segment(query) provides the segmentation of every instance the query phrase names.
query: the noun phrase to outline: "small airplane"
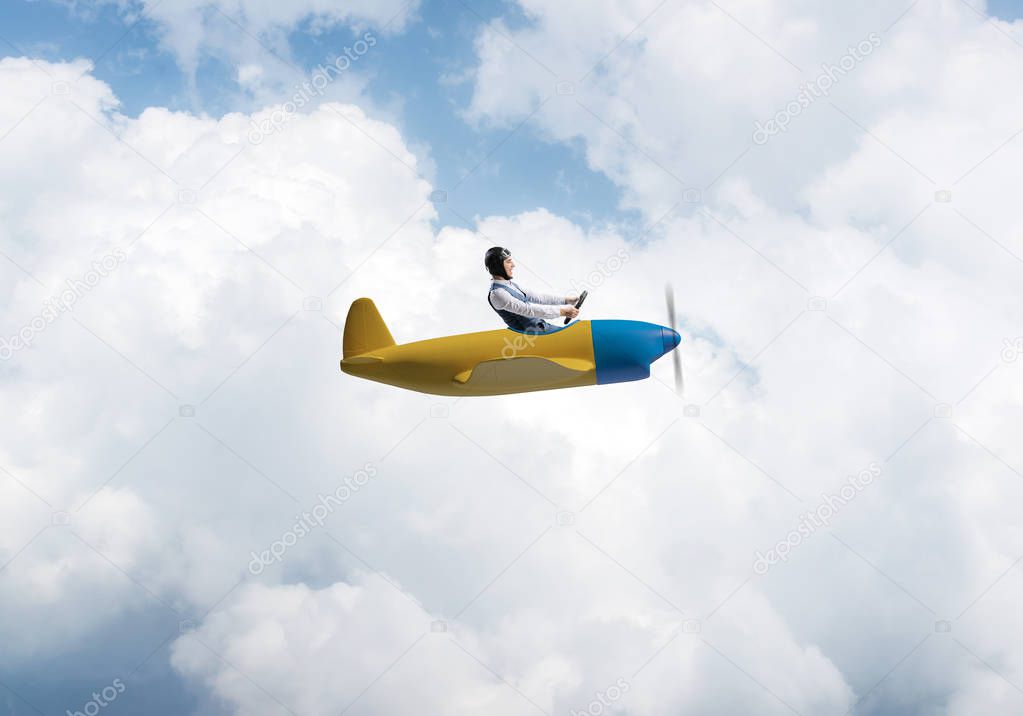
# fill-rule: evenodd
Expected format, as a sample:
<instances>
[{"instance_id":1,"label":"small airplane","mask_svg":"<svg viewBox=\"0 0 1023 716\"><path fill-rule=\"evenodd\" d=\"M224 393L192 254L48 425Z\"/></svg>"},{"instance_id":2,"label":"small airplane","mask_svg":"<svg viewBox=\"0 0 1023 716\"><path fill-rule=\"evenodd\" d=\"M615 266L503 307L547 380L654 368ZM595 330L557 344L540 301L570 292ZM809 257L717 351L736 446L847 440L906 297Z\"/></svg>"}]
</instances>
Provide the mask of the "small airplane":
<instances>
[{"instance_id":1,"label":"small airplane","mask_svg":"<svg viewBox=\"0 0 1023 716\"><path fill-rule=\"evenodd\" d=\"M673 328L631 320L579 320L545 334L527 334L508 328L428 339L400 345L396 343L371 298L359 298L352 303L344 326L341 371L354 376L420 392L448 396L489 396L640 380L649 377L651 364L680 345L681 337ZM681 362L677 351L673 355L675 363L676 390L682 392ZM673 297L667 293L670 324L675 326ZM586 296L581 296L577 308Z\"/></svg>"}]
</instances>

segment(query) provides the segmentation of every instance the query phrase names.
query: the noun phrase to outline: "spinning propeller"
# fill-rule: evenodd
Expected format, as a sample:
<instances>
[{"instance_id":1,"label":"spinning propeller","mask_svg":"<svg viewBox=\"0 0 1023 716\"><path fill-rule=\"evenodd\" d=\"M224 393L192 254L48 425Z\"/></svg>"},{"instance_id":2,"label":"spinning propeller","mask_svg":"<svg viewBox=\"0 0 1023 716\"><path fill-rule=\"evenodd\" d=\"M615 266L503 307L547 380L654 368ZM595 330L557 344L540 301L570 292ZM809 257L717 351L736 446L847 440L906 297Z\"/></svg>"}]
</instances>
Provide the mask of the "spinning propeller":
<instances>
[{"instance_id":1,"label":"spinning propeller","mask_svg":"<svg viewBox=\"0 0 1023 716\"><path fill-rule=\"evenodd\" d=\"M684 391L684 383L682 370L680 350L677 348L671 352L673 361L675 382L675 388L677 395L682 396ZM676 317L673 286L670 283L665 285L665 294L668 318L668 326L673 330L678 330L676 322Z\"/></svg>"}]
</instances>

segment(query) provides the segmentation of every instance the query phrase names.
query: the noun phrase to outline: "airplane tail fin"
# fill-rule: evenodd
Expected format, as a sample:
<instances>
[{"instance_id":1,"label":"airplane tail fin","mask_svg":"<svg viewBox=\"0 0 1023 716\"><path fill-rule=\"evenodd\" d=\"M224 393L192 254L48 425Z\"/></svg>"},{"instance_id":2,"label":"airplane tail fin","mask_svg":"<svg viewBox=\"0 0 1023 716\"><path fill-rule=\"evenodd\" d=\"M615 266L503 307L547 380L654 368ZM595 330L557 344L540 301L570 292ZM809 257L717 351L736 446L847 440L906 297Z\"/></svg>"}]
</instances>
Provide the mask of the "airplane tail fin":
<instances>
[{"instance_id":1,"label":"airplane tail fin","mask_svg":"<svg viewBox=\"0 0 1023 716\"><path fill-rule=\"evenodd\" d=\"M368 298L359 298L353 302L349 310L344 328L343 339L343 355L346 359L378 349L395 345L395 341L372 300Z\"/></svg>"}]
</instances>

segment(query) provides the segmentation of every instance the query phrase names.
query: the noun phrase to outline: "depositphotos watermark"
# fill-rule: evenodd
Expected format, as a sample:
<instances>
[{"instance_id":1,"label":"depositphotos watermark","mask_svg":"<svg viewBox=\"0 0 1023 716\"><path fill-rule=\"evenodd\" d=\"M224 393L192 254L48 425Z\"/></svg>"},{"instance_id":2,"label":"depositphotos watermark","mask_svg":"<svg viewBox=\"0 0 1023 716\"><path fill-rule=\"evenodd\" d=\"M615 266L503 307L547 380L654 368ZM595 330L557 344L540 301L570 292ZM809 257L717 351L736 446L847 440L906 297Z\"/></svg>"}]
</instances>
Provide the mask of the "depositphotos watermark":
<instances>
[{"instance_id":1,"label":"depositphotos watermark","mask_svg":"<svg viewBox=\"0 0 1023 716\"><path fill-rule=\"evenodd\" d=\"M326 495L318 494L316 505L296 516L296 521L294 525L264 550L259 553L251 552L252 559L248 566L248 572L257 576L274 563L281 562L288 550L315 529L322 526L331 514L345 503L377 474L376 466L371 462L367 462L363 467L352 475L344 478L341 483L333 492Z\"/></svg>"},{"instance_id":2,"label":"depositphotos watermark","mask_svg":"<svg viewBox=\"0 0 1023 716\"><path fill-rule=\"evenodd\" d=\"M119 678L115 678L111 684L105 687L99 692L93 692L92 699L85 704L82 708L74 711L66 708L66 716L95 716L104 708L117 699L117 697L125 692L126 688L125 684Z\"/></svg>"},{"instance_id":3,"label":"depositphotos watermark","mask_svg":"<svg viewBox=\"0 0 1023 716\"><path fill-rule=\"evenodd\" d=\"M506 360L518 357L520 353L535 346L538 334L522 334L518 333L512 338L504 337L504 345L501 351L501 357Z\"/></svg>"},{"instance_id":4,"label":"depositphotos watermark","mask_svg":"<svg viewBox=\"0 0 1023 716\"><path fill-rule=\"evenodd\" d=\"M590 291L601 286L612 276L620 270L632 258L627 248L620 248L614 254L598 261L593 269L585 276L583 281L570 280L572 291L575 295L579 295L584 290Z\"/></svg>"},{"instance_id":5,"label":"depositphotos watermark","mask_svg":"<svg viewBox=\"0 0 1023 716\"><path fill-rule=\"evenodd\" d=\"M300 110L318 97L323 95L327 87L377 44L377 39L371 32L367 32L350 47L344 47L342 54L337 57L333 63L319 65L311 74L308 79L294 85L292 97L273 110L258 122L253 118L247 137L250 143L256 145L262 143L265 138L279 131Z\"/></svg>"},{"instance_id":6,"label":"depositphotos watermark","mask_svg":"<svg viewBox=\"0 0 1023 716\"><path fill-rule=\"evenodd\" d=\"M625 678L619 678L615 683L607 688L602 692L598 691L588 705L583 710L570 710L571 716L601 716L630 689L630 684Z\"/></svg>"},{"instance_id":7,"label":"depositphotos watermark","mask_svg":"<svg viewBox=\"0 0 1023 716\"><path fill-rule=\"evenodd\" d=\"M116 248L92 264L92 268L79 279L68 279L60 293L44 300L42 310L18 330L16 334L10 337L0 337L0 361L7 361L18 351L31 346L36 337L40 334L63 314L72 310L75 304L127 259L127 254L122 248Z\"/></svg>"},{"instance_id":8,"label":"depositphotos watermark","mask_svg":"<svg viewBox=\"0 0 1023 716\"><path fill-rule=\"evenodd\" d=\"M876 49L881 43L881 37L876 33L871 33L856 45L847 47L847 53L840 58L837 64L823 63L821 73L813 80L802 85L796 97L770 119L763 123L757 120L752 137L753 142L758 145L765 145L771 137L786 131L791 121L821 97L827 97L832 89L838 82Z\"/></svg>"},{"instance_id":9,"label":"depositphotos watermark","mask_svg":"<svg viewBox=\"0 0 1023 716\"><path fill-rule=\"evenodd\" d=\"M822 493L822 499L816 508L801 515L798 526L787 534L785 539L779 541L765 552L756 551L752 570L759 575L765 575L777 562L786 562L793 550L816 533L819 528L828 526L832 518L881 474L881 467L874 462L854 476L849 476L846 484L841 487L838 495Z\"/></svg>"},{"instance_id":10,"label":"depositphotos watermark","mask_svg":"<svg viewBox=\"0 0 1023 716\"><path fill-rule=\"evenodd\" d=\"M1003 339L1003 347L1000 355L1003 361L1007 363L1015 362L1023 353L1023 337L1017 337L1013 339Z\"/></svg>"},{"instance_id":11,"label":"depositphotos watermark","mask_svg":"<svg viewBox=\"0 0 1023 716\"><path fill-rule=\"evenodd\" d=\"M518 333L513 337L503 337L504 344L501 351L501 357L506 360L518 357L523 352L535 347L538 337L545 334L541 333ZM560 323L561 317L552 320Z\"/></svg>"}]
</instances>

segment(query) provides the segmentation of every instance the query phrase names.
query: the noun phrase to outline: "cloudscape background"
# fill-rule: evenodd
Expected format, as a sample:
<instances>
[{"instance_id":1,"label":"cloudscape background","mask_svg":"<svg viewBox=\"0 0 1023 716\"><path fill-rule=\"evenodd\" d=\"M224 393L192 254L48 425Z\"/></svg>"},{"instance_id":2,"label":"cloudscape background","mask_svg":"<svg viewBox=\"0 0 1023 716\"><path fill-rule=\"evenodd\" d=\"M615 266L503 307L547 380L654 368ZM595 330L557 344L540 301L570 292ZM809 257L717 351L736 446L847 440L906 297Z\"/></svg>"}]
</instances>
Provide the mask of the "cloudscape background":
<instances>
[{"instance_id":1,"label":"cloudscape background","mask_svg":"<svg viewBox=\"0 0 1023 716\"><path fill-rule=\"evenodd\" d=\"M752 0L486 1L45 0L4 3L0 16L0 392L8 414L0 446L0 712L14 714L766 714L961 715L1023 712L1022 442L1023 244L1018 168L1023 160L1023 7L1014 2L939 0L849 4ZM372 296L399 342L495 326L480 257L494 243L513 249L523 283L545 290L592 289L584 316L665 322L663 283L675 285L687 391L677 398L667 361L645 382L460 401L400 391L339 374L340 330L352 299ZM318 524L296 528L329 494L345 497ZM806 514L828 515L827 523L807 530Z\"/></svg>"}]
</instances>

